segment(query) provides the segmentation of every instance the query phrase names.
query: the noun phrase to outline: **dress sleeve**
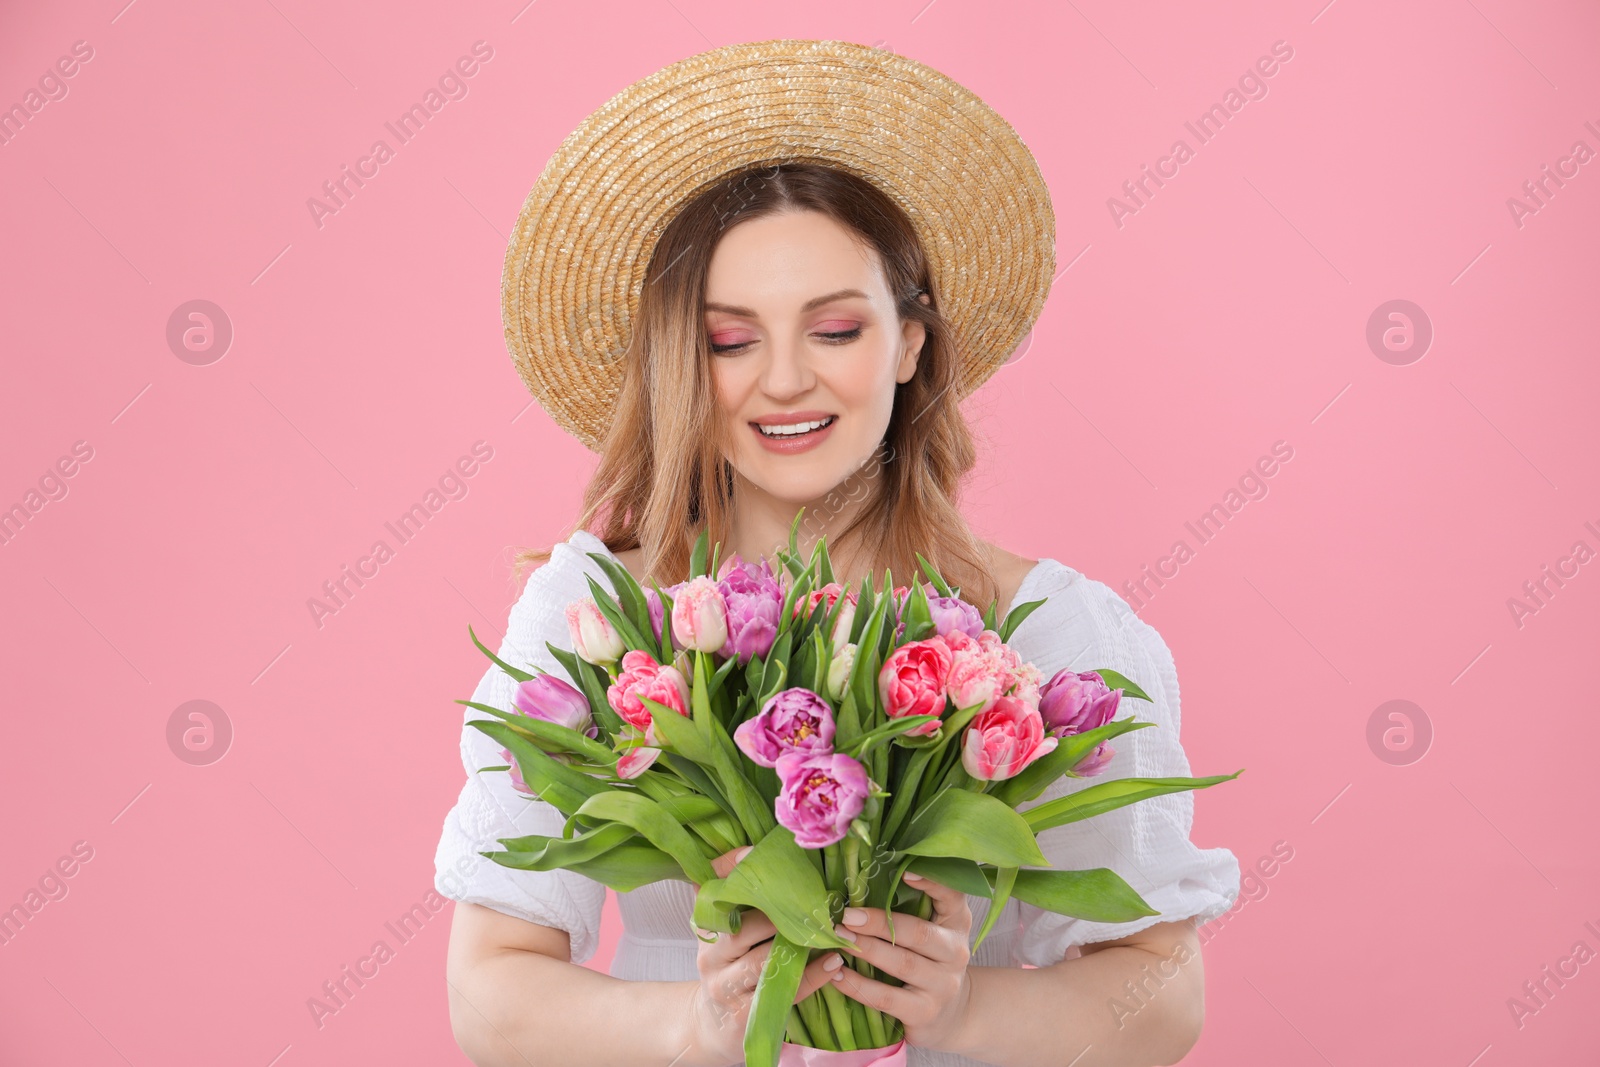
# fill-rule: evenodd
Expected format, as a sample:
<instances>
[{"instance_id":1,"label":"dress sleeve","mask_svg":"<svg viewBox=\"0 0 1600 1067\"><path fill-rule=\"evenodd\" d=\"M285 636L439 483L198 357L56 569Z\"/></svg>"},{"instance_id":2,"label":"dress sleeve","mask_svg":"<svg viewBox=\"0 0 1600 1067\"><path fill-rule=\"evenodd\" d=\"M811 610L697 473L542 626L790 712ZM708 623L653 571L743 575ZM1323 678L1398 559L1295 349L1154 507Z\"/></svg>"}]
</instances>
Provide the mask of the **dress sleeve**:
<instances>
[{"instance_id":1,"label":"dress sleeve","mask_svg":"<svg viewBox=\"0 0 1600 1067\"><path fill-rule=\"evenodd\" d=\"M457 801L445 819L435 858L435 888L441 895L462 902L479 904L530 922L567 931L573 963L584 963L596 953L606 886L571 870L525 871L506 868L478 854L499 849L498 839L537 834L559 837L565 819L559 810L546 802L518 794L505 771L478 773L481 767L506 765L499 744L467 723L491 716L466 707L459 749L467 777ZM563 648L568 642L564 618L565 603L586 594L585 569L599 576L603 573L570 544L557 544L550 559L531 575L510 614L506 636L497 654L512 666L549 671L566 680L566 674L545 646L547 641ZM475 702L510 710L516 683L497 666L490 663L472 698Z\"/></svg>"},{"instance_id":2,"label":"dress sleeve","mask_svg":"<svg viewBox=\"0 0 1600 1067\"><path fill-rule=\"evenodd\" d=\"M1123 937L1160 923L1194 917L1198 926L1228 911L1239 895L1240 870L1234 854L1226 848L1199 849L1190 840L1195 792L1185 791L1143 800L1090 818L1039 832L1039 847L1055 869L1110 868L1124 878L1160 914L1122 923L1095 922L1068 917L1019 901L1021 928L1018 951L1023 962L1042 967L1062 961L1069 947ZM1054 560L1047 560L1041 588L1026 599L1048 599L1018 627L1011 639L1020 656L1038 666L1046 680L1059 669L1113 669L1138 683L1152 698L1150 702L1124 696L1115 718L1137 717L1157 724L1113 739L1114 754L1103 772L1091 778L1059 778L1029 807L1117 777L1189 777L1192 771L1179 739L1180 707L1174 659L1162 637L1109 588Z\"/></svg>"}]
</instances>

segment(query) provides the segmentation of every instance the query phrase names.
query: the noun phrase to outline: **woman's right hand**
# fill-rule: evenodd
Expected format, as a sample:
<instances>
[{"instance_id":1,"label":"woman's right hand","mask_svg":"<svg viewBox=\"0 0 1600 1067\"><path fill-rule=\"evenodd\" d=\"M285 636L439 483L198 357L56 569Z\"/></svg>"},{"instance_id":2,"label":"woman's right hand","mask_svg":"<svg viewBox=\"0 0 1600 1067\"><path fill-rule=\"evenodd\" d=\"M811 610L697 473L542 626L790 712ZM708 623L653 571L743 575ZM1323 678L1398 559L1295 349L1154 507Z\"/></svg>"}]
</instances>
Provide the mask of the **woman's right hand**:
<instances>
[{"instance_id":1,"label":"woman's right hand","mask_svg":"<svg viewBox=\"0 0 1600 1067\"><path fill-rule=\"evenodd\" d=\"M713 932L701 931L696 964L701 978L692 998L691 1021L694 1046L690 1062L722 1066L742 1062L745 1030L756 985L773 946L772 938L777 932L773 922L759 910L749 908L743 911L740 930L733 934L717 932L714 941L703 940ZM828 982L843 962L836 950L813 959L805 968L794 1002L798 1003ZM727 852L711 861L718 878L725 877L749 850L749 846Z\"/></svg>"}]
</instances>

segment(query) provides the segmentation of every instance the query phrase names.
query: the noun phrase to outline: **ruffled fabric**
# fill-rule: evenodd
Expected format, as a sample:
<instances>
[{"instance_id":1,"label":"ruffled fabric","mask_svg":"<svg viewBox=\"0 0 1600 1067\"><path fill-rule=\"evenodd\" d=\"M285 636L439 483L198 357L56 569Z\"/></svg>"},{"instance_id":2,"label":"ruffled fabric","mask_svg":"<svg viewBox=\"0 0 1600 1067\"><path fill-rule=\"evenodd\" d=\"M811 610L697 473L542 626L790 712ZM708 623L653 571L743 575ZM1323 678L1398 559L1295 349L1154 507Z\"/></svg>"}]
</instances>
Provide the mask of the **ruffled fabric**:
<instances>
[{"instance_id":1,"label":"ruffled fabric","mask_svg":"<svg viewBox=\"0 0 1600 1067\"><path fill-rule=\"evenodd\" d=\"M1156 924L1194 917L1200 925L1225 913L1239 897L1240 869L1234 854L1226 848L1199 849L1190 840L1195 792L1188 791L1152 798L1084 820L1039 832L1039 846L1054 867L1068 869L1110 868L1123 877L1160 914L1113 925L1071 918L1022 903L1018 961L1046 967L1064 958L1069 947L1128 936ZM1093 778L1063 778L1049 786L1033 806L1110 779L1128 777L1186 777L1193 773L1180 742L1179 688L1173 656L1161 636L1107 586L1056 560L1044 558L1029 576L1015 602L1045 598L1047 602L1019 625L1011 642L1023 658L1038 665L1046 678L1065 667L1081 671L1108 667L1139 683L1152 698L1149 702L1124 696L1115 718L1136 717L1158 725L1122 735L1113 742L1115 753L1103 771Z\"/></svg>"}]
</instances>

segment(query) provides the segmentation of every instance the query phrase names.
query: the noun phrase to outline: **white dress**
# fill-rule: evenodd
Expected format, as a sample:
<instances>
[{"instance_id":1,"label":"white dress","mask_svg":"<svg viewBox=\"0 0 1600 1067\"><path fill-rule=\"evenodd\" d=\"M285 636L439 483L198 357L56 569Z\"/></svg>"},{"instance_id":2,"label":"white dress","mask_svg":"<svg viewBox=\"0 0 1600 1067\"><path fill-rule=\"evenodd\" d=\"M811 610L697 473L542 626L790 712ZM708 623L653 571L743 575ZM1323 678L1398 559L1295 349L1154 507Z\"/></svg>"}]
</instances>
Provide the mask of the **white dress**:
<instances>
[{"instance_id":1,"label":"white dress","mask_svg":"<svg viewBox=\"0 0 1600 1067\"><path fill-rule=\"evenodd\" d=\"M1236 857L1225 848L1200 849L1189 840L1195 794L1185 791L1148 800L1039 833L1039 847L1056 868L1075 869L1107 867L1116 871L1160 914L1117 925L1068 918L1012 899L971 962L981 966L1049 965L1077 954L1075 946L1126 936L1160 922L1195 917L1200 924L1226 913L1238 897L1240 873ZM1129 699L1118 710L1159 724L1118 737L1108 767L1096 779L1060 779L1042 794L1039 803L1108 778L1189 776L1192 772L1179 740L1179 692L1173 658L1159 633L1133 613L1109 587L1047 557L1027 574L1012 601L1048 600L1016 629L1011 644L1047 678L1061 668L1113 668L1141 685L1154 702ZM573 962L584 963L597 952L606 887L578 873L511 871L477 854L498 848L497 839L533 834L560 836L563 818L553 806L516 794L506 773L475 773L482 767L504 764L497 743L464 724L460 748L467 779L456 804L446 817L436 855L436 888L441 895L569 932ZM497 653L507 662L568 677L544 646L570 647L563 614L565 603L588 594L585 573L610 588L602 570L586 553L612 555L597 536L580 530L531 575L510 614L507 635ZM696 941L691 930L692 885L666 880L617 895L624 928L608 973L628 980L697 980ZM491 664L472 698L479 703L510 710L514 682ZM907 1046L910 1067L987 1067L967 1057ZM989 901L969 895L974 934L986 915ZM465 720L488 716L467 708Z\"/></svg>"}]
</instances>

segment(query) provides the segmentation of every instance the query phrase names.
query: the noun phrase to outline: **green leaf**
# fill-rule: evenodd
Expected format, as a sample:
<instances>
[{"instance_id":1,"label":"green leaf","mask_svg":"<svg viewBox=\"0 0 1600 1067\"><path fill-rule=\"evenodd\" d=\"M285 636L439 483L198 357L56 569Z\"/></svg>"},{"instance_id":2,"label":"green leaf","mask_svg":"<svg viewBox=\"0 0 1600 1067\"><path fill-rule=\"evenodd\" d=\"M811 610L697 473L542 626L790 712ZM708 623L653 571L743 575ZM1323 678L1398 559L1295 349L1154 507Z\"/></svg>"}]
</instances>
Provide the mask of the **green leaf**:
<instances>
[{"instance_id":1,"label":"green leaf","mask_svg":"<svg viewBox=\"0 0 1600 1067\"><path fill-rule=\"evenodd\" d=\"M1099 674L1110 689L1124 689L1124 695L1150 701L1150 697L1134 682L1118 672L1104 668L1094 668L1095 672Z\"/></svg>"},{"instance_id":2,"label":"green leaf","mask_svg":"<svg viewBox=\"0 0 1600 1067\"><path fill-rule=\"evenodd\" d=\"M1055 749L1036 760L1012 778L994 783L987 793L1014 807L1039 797L1049 785L1068 772L1103 742L1134 730L1156 726L1156 723L1130 717L1111 721L1094 729L1060 738Z\"/></svg>"},{"instance_id":3,"label":"green leaf","mask_svg":"<svg viewBox=\"0 0 1600 1067\"><path fill-rule=\"evenodd\" d=\"M497 741L511 752L527 785L534 793L568 817L574 814L582 804L595 795L613 792L613 787L600 779L576 770L552 758L530 739L507 724L498 720L474 719L469 724Z\"/></svg>"},{"instance_id":4,"label":"green leaf","mask_svg":"<svg viewBox=\"0 0 1600 1067\"><path fill-rule=\"evenodd\" d=\"M541 743L541 747L549 746L580 755L590 762L602 766L614 768L617 760L617 754L604 745L569 727L526 715L509 713L491 706L467 700L459 700L455 702L492 715L506 722L514 729Z\"/></svg>"},{"instance_id":5,"label":"green leaf","mask_svg":"<svg viewBox=\"0 0 1600 1067\"><path fill-rule=\"evenodd\" d=\"M1033 601L1029 601L1019 605L1012 605L1008 610L1002 626L998 632L1002 641L1009 641L1012 634L1021 623L1038 608L1044 604L1044 599Z\"/></svg>"},{"instance_id":6,"label":"green leaf","mask_svg":"<svg viewBox=\"0 0 1600 1067\"><path fill-rule=\"evenodd\" d=\"M989 905L985 918L972 945L974 953L989 934L1011 894L1019 872L1018 867L1005 866L997 868Z\"/></svg>"},{"instance_id":7,"label":"green leaf","mask_svg":"<svg viewBox=\"0 0 1600 1067\"><path fill-rule=\"evenodd\" d=\"M673 657L671 619L674 599L663 591L652 576L651 585L663 607L663 615L659 645L658 661L662 663L670 663ZM645 611L648 617L648 601ZM653 624L649 632L654 633Z\"/></svg>"},{"instance_id":8,"label":"green leaf","mask_svg":"<svg viewBox=\"0 0 1600 1067\"><path fill-rule=\"evenodd\" d=\"M704 882L716 877L714 869L700 846L690 834L657 803L640 794L611 791L590 797L574 814L581 817L619 822L631 827L661 851L672 857L693 881Z\"/></svg>"},{"instance_id":9,"label":"green leaf","mask_svg":"<svg viewBox=\"0 0 1600 1067\"><path fill-rule=\"evenodd\" d=\"M518 863L505 865L530 870L548 870L565 868L571 863L589 860L616 846L637 838L636 831L623 823L608 823L571 838L537 835L499 839L499 843L507 850L519 854Z\"/></svg>"},{"instance_id":10,"label":"green leaf","mask_svg":"<svg viewBox=\"0 0 1600 1067\"><path fill-rule=\"evenodd\" d=\"M473 642L485 655L505 672L518 682L527 681L534 677L531 673L511 666L481 643L469 623L469 634Z\"/></svg>"},{"instance_id":11,"label":"green leaf","mask_svg":"<svg viewBox=\"0 0 1600 1067\"><path fill-rule=\"evenodd\" d=\"M813 557L817 564L819 586L825 586L835 581L826 542L826 535L821 535L818 540L813 550Z\"/></svg>"},{"instance_id":12,"label":"green leaf","mask_svg":"<svg viewBox=\"0 0 1600 1067\"><path fill-rule=\"evenodd\" d=\"M771 949L766 959L750 1004L743 1046L744 1060L749 1067L777 1067L790 1015L808 961L809 951L779 934L773 936Z\"/></svg>"},{"instance_id":13,"label":"green leaf","mask_svg":"<svg viewBox=\"0 0 1600 1067\"><path fill-rule=\"evenodd\" d=\"M705 733L693 721L677 711L650 698L641 696L641 703L650 711L655 734L663 742L666 749L702 765L709 764L711 757L710 745Z\"/></svg>"},{"instance_id":14,"label":"green leaf","mask_svg":"<svg viewBox=\"0 0 1600 1067\"><path fill-rule=\"evenodd\" d=\"M850 945L836 934L827 889L821 875L787 828L776 826L762 837L724 879L713 885L709 880L702 884L695 912L697 923L707 914L707 901L720 901L753 906L769 917L780 934L797 945L819 948L847 949Z\"/></svg>"},{"instance_id":15,"label":"green leaf","mask_svg":"<svg viewBox=\"0 0 1600 1067\"><path fill-rule=\"evenodd\" d=\"M693 547L690 568L690 578L705 575L706 571L708 551L709 528L703 528L700 533Z\"/></svg>"},{"instance_id":16,"label":"green leaf","mask_svg":"<svg viewBox=\"0 0 1600 1067\"><path fill-rule=\"evenodd\" d=\"M902 620L905 626L903 640L906 643L923 639L933 632L934 626L924 584L914 581L907 595Z\"/></svg>"},{"instance_id":17,"label":"green leaf","mask_svg":"<svg viewBox=\"0 0 1600 1067\"><path fill-rule=\"evenodd\" d=\"M835 751L860 759L874 747L895 737L908 732L928 722L938 721L939 715L913 715L896 718L869 731L858 736L845 745L835 747Z\"/></svg>"},{"instance_id":18,"label":"green leaf","mask_svg":"<svg viewBox=\"0 0 1600 1067\"><path fill-rule=\"evenodd\" d=\"M921 568L940 596L949 597L953 595L950 587L935 567L918 552L916 558Z\"/></svg>"},{"instance_id":19,"label":"green leaf","mask_svg":"<svg viewBox=\"0 0 1600 1067\"><path fill-rule=\"evenodd\" d=\"M997 599L992 599L983 614L983 624L985 629L998 632L997 627L996 615L997 611Z\"/></svg>"},{"instance_id":20,"label":"green leaf","mask_svg":"<svg viewBox=\"0 0 1600 1067\"><path fill-rule=\"evenodd\" d=\"M592 575L586 574L585 577L593 599L602 614L618 632L627 648L650 652L655 645L653 639L644 637L626 616L613 597Z\"/></svg>"},{"instance_id":21,"label":"green leaf","mask_svg":"<svg viewBox=\"0 0 1600 1067\"><path fill-rule=\"evenodd\" d=\"M1128 922L1141 917L1159 914L1114 871L1104 868L1085 870L1019 871L1011 893L1017 899L1048 911L1090 921L1112 923Z\"/></svg>"},{"instance_id":22,"label":"green leaf","mask_svg":"<svg viewBox=\"0 0 1600 1067\"><path fill-rule=\"evenodd\" d=\"M1015 810L991 796L958 788L945 788L912 817L895 846L898 851L921 856L957 857L999 866L1050 865L1048 860L1040 851L1029 823Z\"/></svg>"},{"instance_id":23,"label":"green leaf","mask_svg":"<svg viewBox=\"0 0 1600 1067\"><path fill-rule=\"evenodd\" d=\"M1020 813L1030 827L1036 832L1084 819L1149 798L1182 791L1209 787L1234 778L1243 773L1243 769L1233 774L1194 778L1179 777L1163 778L1124 778L1097 784L1026 810Z\"/></svg>"},{"instance_id":24,"label":"green leaf","mask_svg":"<svg viewBox=\"0 0 1600 1067\"><path fill-rule=\"evenodd\" d=\"M920 857L914 857L908 868L935 881L974 896L989 898L992 894L992 887L979 865L971 860L952 857Z\"/></svg>"},{"instance_id":25,"label":"green leaf","mask_svg":"<svg viewBox=\"0 0 1600 1067\"><path fill-rule=\"evenodd\" d=\"M791 557L798 557L798 530L806 507L802 506L797 510L794 518L791 523L788 542L788 551Z\"/></svg>"},{"instance_id":26,"label":"green leaf","mask_svg":"<svg viewBox=\"0 0 1600 1067\"><path fill-rule=\"evenodd\" d=\"M601 566L610 580L618 602L629 619L643 635L653 633L650 623L648 604L644 597L642 588L622 564L608 555L597 552L588 552L588 556ZM646 641L646 648L650 648L650 642Z\"/></svg>"},{"instance_id":27,"label":"green leaf","mask_svg":"<svg viewBox=\"0 0 1600 1067\"><path fill-rule=\"evenodd\" d=\"M636 838L608 850L589 860L572 863L564 868L592 879L618 892L630 892L645 885L668 879L689 881L680 866L669 856L652 846ZM498 864L516 869L526 869L528 852L480 852Z\"/></svg>"}]
</instances>

